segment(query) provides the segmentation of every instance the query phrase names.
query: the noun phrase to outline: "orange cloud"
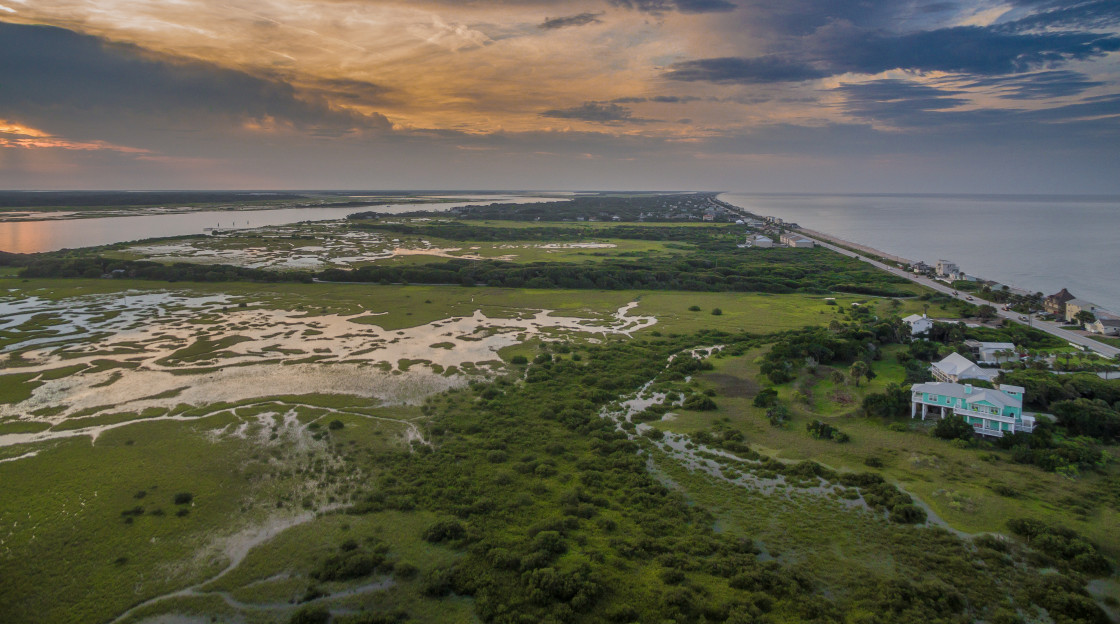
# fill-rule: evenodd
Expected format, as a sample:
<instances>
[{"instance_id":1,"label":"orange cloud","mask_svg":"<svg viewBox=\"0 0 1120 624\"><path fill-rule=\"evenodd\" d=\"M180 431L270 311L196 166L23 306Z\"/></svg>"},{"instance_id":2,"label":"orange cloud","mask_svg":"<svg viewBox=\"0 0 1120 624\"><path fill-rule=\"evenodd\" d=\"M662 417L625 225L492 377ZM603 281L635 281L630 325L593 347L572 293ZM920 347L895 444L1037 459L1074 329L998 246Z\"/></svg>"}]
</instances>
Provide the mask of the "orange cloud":
<instances>
[{"instance_id":1,"label":"orange cloud","mask_svg":"<svg viewBox=\"0 0 1120 624\"><path fill-rule=\"evenodd\" d=\"M102 141L76 141L54 136L44 131L15 122L0 119L0 148L49 149L59 149L83 151L94 151L105 150L133 154L150 154L150 150L118 145Z\"/></svg>"}]
</instances>

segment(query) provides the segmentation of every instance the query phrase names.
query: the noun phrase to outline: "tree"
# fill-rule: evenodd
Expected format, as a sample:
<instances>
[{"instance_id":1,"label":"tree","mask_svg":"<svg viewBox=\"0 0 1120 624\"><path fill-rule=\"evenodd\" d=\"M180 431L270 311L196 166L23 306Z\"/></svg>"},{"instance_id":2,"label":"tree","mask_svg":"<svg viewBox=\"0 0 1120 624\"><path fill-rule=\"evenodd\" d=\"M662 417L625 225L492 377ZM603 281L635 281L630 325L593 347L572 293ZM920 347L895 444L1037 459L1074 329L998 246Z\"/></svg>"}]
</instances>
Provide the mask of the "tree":
<instances>
[{"instance_id":1,"label":"tree","mask_svg":"<svg viewBox=\"0 0 1120 624\"><path fill-rule=\"evenodd\" d=\"M1080 325L1084 326L1094 322L1096 319L1095 315L1091 312L1087 310L1079 310L1074 316L1074 320L1078 321Z\"/></svg>"},{"instance_id":2,"label":"tree","mask_svg":"<svg viewBox=\"0 0 1120 624\"><path fill-rule=\"evenodd\" d=\"M1084 435L1107 440L1120 438L1120 412L1110 408L1104 400L1092 400L1084 398L1078 398L1073 400L1058 401L1051 405L1051 409L1056 417L1058 424L1064 427L1073 435Z\"/></svg>"},{"instance_id":3,"label":"tree","mask_svg":"<svg viewBox=\"0 0 1120 624\"><path fill-rule=\"evenodd\" d=\"M846 377L842 371L833 369L830 375L831 381L836 385L842 384L846 382Z\"/></svg>"},{"instance_id":4,"label":"tree","mask_svg":"<svg viewBox=\"0 0 1120 624\"><path fill-rule=\"evenodd\" d=\"M869 370L867 363L861 360L858 360L853 363L849 369L849 375L855 383L856 386L859 387L861 377L867 374Z\"/></svg>"},{"instance_id":5,"label":"tree","mask_svg":"<svg viewBox=\"0 0 1120 624\"><path fill-rule=\"evenodd\" d=\"M874 393L865 397L862 404L863 409L868 416L887 418L905 416L910 409L911 397L909 389L894 383L889 383L883 393Z\"/></svg>"},{"instance_id":6,"label":"tree","mask_svg":"<svg viewBox=\"0 0 1120 624\"><path fill-rule=\"evenodd\" d=\"M977 307L976 314L977 317L984 320L990 320L996 318L998 314L995 307L987 304L984 304Z\"/></svg>"},{"instance_id":7,"label":"tree","mask_svg":"<svg viewBox=\"0 0 1120 624\"><path fill-rule=\"evenodd\" d=\"M776 404L767 409L767 415L770 425L777 427L783 427L788 419L788 408L781 404Z\"/></svg>"}]
</instances>

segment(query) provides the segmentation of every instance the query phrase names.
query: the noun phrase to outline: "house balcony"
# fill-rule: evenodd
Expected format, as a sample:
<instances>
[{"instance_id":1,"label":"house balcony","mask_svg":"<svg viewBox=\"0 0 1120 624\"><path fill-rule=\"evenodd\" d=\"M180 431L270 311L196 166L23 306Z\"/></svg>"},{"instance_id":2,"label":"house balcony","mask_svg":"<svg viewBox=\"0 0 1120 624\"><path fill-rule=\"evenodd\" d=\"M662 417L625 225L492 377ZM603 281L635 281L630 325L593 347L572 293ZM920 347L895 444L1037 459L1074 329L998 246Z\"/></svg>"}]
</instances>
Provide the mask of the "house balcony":
<instances>
[{"instance_id":1,"label":"house balcony","mask_svg":"<svg viewBox=\"0 0 1120 624\"><path fill-rule=\"evenodd\" d=\"M1001 437L1006 433L1017 432L1032 433L1035 426L1035 419L1031 416L1025 416L1018 420L1013 417L999 415L960 408L955 408L954 413L966 417L986 419L989 423L994 422L1010 424L1010 430L1002 430L983 426L983 423L974 425L979 434Z\"/></svg>"},{"instance_id":2,"label":"house balcony","mask_svg":"<svg viewBox=\"0 0 1120 624\"><path fill-rule=\"evenodd\" d=\"M973 425L975 433L991 437L1003 437L1005 432L1003 430L984 427L981 423Z\"/></svg>"}]
</instances>

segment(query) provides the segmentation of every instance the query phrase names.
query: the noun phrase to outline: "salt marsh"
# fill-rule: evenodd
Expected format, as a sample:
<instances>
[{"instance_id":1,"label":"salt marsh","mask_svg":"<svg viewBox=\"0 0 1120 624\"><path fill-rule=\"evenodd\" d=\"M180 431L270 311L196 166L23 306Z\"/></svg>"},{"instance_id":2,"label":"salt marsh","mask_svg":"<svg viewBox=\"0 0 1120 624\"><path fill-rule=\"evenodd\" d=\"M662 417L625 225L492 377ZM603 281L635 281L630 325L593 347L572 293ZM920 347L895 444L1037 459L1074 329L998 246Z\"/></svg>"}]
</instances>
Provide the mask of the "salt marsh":
<instances>
[{"instance_id":1,"label":"salt marsh","mask_svg":"<svg viewBox=\"0 0 1120 624\"><path fill-rule=\"evenodd\" d=\"M0 447L82 435L96 436L106 427L119 427L131 420L123 415L110 423L94 418L125 414L165 419L183 419L170 411L179 406L236 402L277 395L338 394L374 399L385 405L417 405L427 397L464 384L473 376L486 376L506 367L497 352L530 339L599 338L609 335L627 335L657 323L653 316L631 316L636 301L619 308L611 315L593 319L556 315L550 310L525 308L495 318L476 308L471 315L455 316L400 329L385 329L377 324L380 313L372 308L356 314L318 314L267 307L228 294L202 295L170 290L154 292L131 291L106 295L86 295L53 300L36 296L0 298L0 330L5 339L0 351L8 354L5 369L7 383L22 383L27 394L0 406L0 423L34 422L49 425L51 429L0 434Z\"/></svg>"}]
</instances>

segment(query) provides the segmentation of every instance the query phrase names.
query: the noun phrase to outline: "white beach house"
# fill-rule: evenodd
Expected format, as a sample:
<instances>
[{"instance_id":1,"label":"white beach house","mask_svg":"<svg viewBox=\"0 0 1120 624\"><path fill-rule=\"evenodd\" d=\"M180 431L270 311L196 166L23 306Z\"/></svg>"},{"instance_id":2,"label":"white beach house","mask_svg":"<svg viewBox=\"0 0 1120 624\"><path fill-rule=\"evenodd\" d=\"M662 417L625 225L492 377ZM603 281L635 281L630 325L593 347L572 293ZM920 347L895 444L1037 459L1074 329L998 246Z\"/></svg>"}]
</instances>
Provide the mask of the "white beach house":
<instances>
[{"instance_id":1,"label":"white beach house","mask_svg":"<svg viewBox=\"0 0 1120 624\"><path fill-rule=\"evenodd\" d=\"M914 314L901 319L910 326L911 332L911 336L916 336L925 334L933 327L933 321L926 316L925 314L921 315Z\"/></svg>"},{"instance_id":2,"label":"white beach house","mask_svg":"<svg viewBox=\"0 0 1120 624\"><path fill-rule=\"evenodd\" d=\"M999 371L983 369L967 358L957 353L952 353L940 361L931 364L930 371L936 380L943 382L957 382L963 379L977 379L989 381L993 380Z\"/></svg>"},{"instance_id":3,"label":"white beach house","mask_svg":"<svg viewBox=\"0 0 1120 624\"><path fill-rule=\"evenodd\" d=\"M979 363L992 364L1001 363L1015 360L1017 357L1014 344L1006 342L985 342L969 340L963 344L974 352Z\"/></svg>"}]
</instances>

